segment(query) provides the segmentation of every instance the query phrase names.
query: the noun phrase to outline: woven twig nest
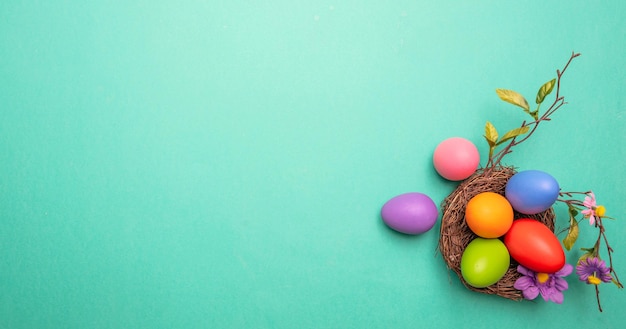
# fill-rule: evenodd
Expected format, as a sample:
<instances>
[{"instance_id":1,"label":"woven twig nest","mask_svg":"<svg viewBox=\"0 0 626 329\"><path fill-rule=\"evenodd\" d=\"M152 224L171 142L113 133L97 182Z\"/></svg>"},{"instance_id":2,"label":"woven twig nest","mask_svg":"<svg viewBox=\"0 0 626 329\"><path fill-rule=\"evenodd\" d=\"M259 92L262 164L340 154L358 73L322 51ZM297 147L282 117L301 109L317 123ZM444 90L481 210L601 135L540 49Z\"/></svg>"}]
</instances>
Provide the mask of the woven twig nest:
<instances>
[{"instance_id":1,"label":"woven twig nest","mask_svg":"<svg viewBox=\"0 0 626 329\"><path fill-rule=\"evenodd\" d=\"M504 196L506 184L510 177L516 173L513 167L497 167L477 170L474 174L462 182L443 202L441 206L442 212L441 231L438 248L448 268L455 271L463 284L470 290L487 294L493 294L513 300L519 300L523 298L521 291L514 288L515 281L521 276L516 269L518 264L512 259L509 268L506 273L497 283L485 288L476 288L470 285L463 279L460 267L462 254L468 244L477 236L470 230L465 221L465 211L468 201L477 194L484 192L494 192ZM535 215L528 215L515 213L514 218L533 218L547 225L554 232L554 212L551 208L543 212Z\"/></svg>"}]
</instances>

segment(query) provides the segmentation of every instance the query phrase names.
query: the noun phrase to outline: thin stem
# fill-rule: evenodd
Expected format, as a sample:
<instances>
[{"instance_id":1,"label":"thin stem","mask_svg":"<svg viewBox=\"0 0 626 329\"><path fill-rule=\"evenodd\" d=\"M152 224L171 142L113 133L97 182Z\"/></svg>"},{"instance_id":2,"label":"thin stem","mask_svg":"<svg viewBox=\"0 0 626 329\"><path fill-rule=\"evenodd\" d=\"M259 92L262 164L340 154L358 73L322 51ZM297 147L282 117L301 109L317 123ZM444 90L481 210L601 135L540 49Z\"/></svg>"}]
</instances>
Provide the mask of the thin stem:
<instances>
[{"instance_id":1,"label":"thin stem","mask_svg":"<svg viewBox=\"0 0 626 329\"><path fill-rule=\"evenodd\" d=\"M600 294L598 285L593 285L595 286L596 296L598 307L599 311L602 312L603 312L603 310L601 306L599 294Z\"/></svg>"},{"instance_id":2,"label":"thin stem","mask_svg":"<svg viewBox=\"0 0 626 329\"><path fill-rule=\"evenodd\" d=\"M569 206L571 205L572 206L584 207L584 203L578 200L570 200L557 198L559 199L555 200L564 203Z\"/></svg>"},{"instance_id":3,"label":"thin stem","mask_svg":"<svg viewBox=\"0 0 626 329\"><path fill-rule=\"evenodd\" d=\"M539 124L543 121L549 121L552 114L566 103L564 97L560 96L560 92L561 78L574 58L580 56L580 53L571 52L573 53L561 71L557 70L557 85L555 95L555 100L545 113L539 118L534 121L528 123L525 121L522 123L521 128L532 126L531 130L521 139L519 140L515 137L502 149L492 156L491 154L487 163L487 168L492 168L498 166L501 162L505 155L512 152L512 148L528 139L536 130Z\"/></svg>"},{"instance_id":4,"label":"thin stem","mask_svg":"<svg viewBox=\"0 0 626 329\"><path fill-rule=\"evenodd\" d=\"M599 234L594 247L595 258L598 256L599 247L602 240L603 240L606 247L609 260L609 269L614 281L619 288L624 288L618 277L617 273L614 269L612 259L612 255L613 249L610 245L607 238L605 233L605 229L602 222L602 217L597 217L596 221L596 225L599 229ZM598 305L599 311L602 312L602 308L600 302L598 285L595 285L596 293L596 297Z\"/></svg>"},{"instance_id":5,"label":"thin stem","mask_svg":"<svg viewBox=\"0 0 626 329\"><path fill-rule=\"evenodd\" d=\"M612 259L612 255L613 249L610 245L607 238L604 227L601 221L601 218L598 218L598 220L600 228L600 237L597 239L599 240L601 236L607 248L607 255L608 253L610 271L613 275L613 277L615 281L619 288L623 288L623 286L619 279L617 275L617 273L614 269Z\"/></svg>"},{"instance_id":6,"label":"thin stem","mask_svg":"<svg viewBox=\"0 0 626 329\"><path fill-rule=\"evenodd\" d=\"M575 194L582 195L587 195L593 191L577 192L568 191L566 192L561 191L560 190L559 195L563 196L563 195L571 197L571 196Z\"/></svg>"},{"instance_id":7,"label":"thin stem","mask_svg":"<svg viewBox=\"0 0 626 329\"><path fill-rule=\"evenodd\" d=\"M558 76L557 83L556 97L557 99L559 98L560 82L560 78L564 73L574 58L575 58L581 55L578 53L572 52L572 54L570 58L566 64L561 72L560 73L557 69L557 78Z\"/></svg>"}]
</instances>

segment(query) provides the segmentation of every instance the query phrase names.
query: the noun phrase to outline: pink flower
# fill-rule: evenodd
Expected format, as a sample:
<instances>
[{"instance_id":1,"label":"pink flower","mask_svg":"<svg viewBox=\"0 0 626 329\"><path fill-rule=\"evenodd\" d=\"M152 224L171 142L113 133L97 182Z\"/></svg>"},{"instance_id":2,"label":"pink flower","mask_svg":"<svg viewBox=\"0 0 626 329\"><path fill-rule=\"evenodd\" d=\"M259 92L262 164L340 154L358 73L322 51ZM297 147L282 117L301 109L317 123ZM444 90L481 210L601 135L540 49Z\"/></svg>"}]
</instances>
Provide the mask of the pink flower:
<instances>
[{"instance_id":1,"label":"pink flower","mask_svg":"<svg viewBox=\"0 0 626 329\"><path fill-rule=\"evenodd\" d=\"M597 204L596 203L595 195L594 193L590 191L583 201L583 206L587 208L581 211L581 212L584 216L589 218L589 221L590 225L594 225L596 220L596 208Z\"/></svg>"}]
</instances>

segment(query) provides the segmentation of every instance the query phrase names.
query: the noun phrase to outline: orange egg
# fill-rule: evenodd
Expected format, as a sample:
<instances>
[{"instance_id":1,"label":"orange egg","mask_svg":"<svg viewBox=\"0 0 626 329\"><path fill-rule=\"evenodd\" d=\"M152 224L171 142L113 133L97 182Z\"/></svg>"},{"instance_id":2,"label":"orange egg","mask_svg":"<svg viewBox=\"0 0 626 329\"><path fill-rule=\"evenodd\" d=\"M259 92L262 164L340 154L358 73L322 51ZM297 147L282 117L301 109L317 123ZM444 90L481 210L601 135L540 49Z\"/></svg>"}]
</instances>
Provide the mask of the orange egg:
<instances>
[{"instance_id":1,"label":"orange egg","mask_svg":"<svg viewBox=\"0 0 626 329\"><path fill-rule=\"evenodd\" d=\"M505 234L510 228L512 224L514 215L512 207L506 198L499 194L492 192L483 192L473 197L468 203L466 207L465 220L470 229L477 235L484 238L496 238Z\"/></svg>"}]
</instances>

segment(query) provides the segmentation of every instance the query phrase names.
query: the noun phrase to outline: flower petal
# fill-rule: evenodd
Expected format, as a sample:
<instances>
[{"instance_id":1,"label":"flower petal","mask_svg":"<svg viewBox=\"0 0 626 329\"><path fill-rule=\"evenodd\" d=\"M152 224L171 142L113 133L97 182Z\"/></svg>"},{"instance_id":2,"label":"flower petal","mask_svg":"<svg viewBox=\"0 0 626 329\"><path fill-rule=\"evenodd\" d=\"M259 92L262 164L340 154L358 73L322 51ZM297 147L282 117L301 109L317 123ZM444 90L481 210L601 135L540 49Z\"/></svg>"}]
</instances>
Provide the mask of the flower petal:
<instances>
[{"instance_id":1,"label":"flower petal","mask_svg":"<svg viewBox=\"0 0 626 329\"><path fill-rule=\"evenodd\" d=\"M592 192L591 192L587 194L587 195L584 199L583 204L585 207L590 208L594 207L597 205L596 202L595 194Z\"/></svg>"},{"instance_id":2,"label":"flower petal","mask_svg":"<svg viewBox=\"0 0 626 329\"><path fill-rule=\"evenodd\" d=\"M534 278L535 273L532 271L528 269L521 265L518 265L517 270L520 273L526 276L533 276Z\"/></svg>"},{"instance_id":3,"label":"flower petal","mask_svg":"<svg viewBox=\"0 0 626 329\"><path fill-rule=\"evenodd\" d=\"M554 291L550 296L550 300L555 303L560 304L562 304L564 299L564 297L563 293L559 291Z\"/></svg>"},{"instance_id":4,"label":"flower petal","mask_svg":"<svg viewBox=\"0 0 626 329\"><path fill-rule=\"evenodd\" d=\"M573 270L573 266L569 264L566 263L561 269L554 274L555 276L559 277L563 277L567 276L571 274Z\"/></svg>"},{"instance_id":5,"label":"flower petal","mask_svg":"<svg viewBox=\"0 0 626 329\"><path fill-rule=\"evenodd\" d=\"M556 292L556 289L553 288L546 285L538 285L539 291L544 300L544 301L548 301L550 296L555 292Z\"/></svg>"},{"instance_id":6,"label":"flower petal","mask_svg":"<svg viewBox=\"0 0 626 329\"><path fill-rule=\"evenodd\" d=\"M531 287L535 287L535 285L533 279L529 277L525 276L518 278L514 284L514 288L522 291L530 288Z\"/></svg>"},{"instance_id":7,"label":"flower petal","mask_svg":"<svg viewBox=\"0 0 626 329\"><path fill-rule=\"evenodd\" d=\"M601 281L605 282L606 283L611 282L613 278L612 277L610 274L602 274L600 277Z\"/></svg>"},{"instance_id":8,"label":"flower petal","mask_svg":"<svg viewBox=\"0 0 626 329\"><path fill-rule=\"evenodd\" d=\"M537 287L533 286L522 291L523 295L525 299L532 300L536 298L539 294L539 290Z\"/></svg>"},{"instance_id":9,"label":"flower petal","mask_svg":"<svg viewBox=\"0 0 626 329\"><path fill-rule=\"evenodd\" d=\"M589 272L589 268L588 268L586 263L584 259L583 261L579 262L581 263L576 267L576 273L579 278L579 280L584 281L586 281L590 274Z\"/></svg>"},{"instance_id":10,"label":"flower petal","mask_svg":"<svg viewBox=\"0 0 626 329\"><path fill-rule=\"evenodd\" d=\"M568 283L565 279L559 278L555 278L554 285L555 288L559 291L564 291L568 289Z\"/></svg>"}]
</instances>

